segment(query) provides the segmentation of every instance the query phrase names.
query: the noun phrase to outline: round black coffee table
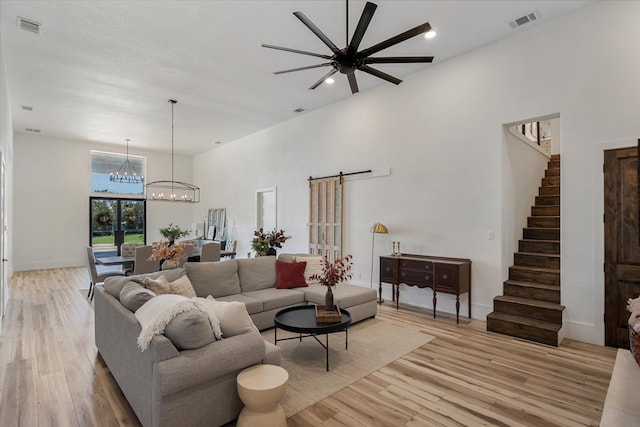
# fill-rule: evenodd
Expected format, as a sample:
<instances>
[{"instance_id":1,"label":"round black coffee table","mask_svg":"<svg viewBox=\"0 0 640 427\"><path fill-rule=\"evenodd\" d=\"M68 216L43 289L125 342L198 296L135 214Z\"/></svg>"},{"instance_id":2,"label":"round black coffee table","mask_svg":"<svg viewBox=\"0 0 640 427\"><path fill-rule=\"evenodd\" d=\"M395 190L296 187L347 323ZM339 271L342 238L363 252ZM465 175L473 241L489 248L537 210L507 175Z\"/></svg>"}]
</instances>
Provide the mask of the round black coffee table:
<instances>
[{"instance_id":1,"label":"round black coffee table","mask_svg":"<svg viewBox=\"0 0 640 427\"><path fill-rule=\"evenodd\" d=\"M341 317L340 321L328 323L316 321L315 306L314 304L291 307L279 311L275 316L274 321L274 341L276 345L280 341L295 339L299 339L301 341L303 337L312 337L326 350L326 370L329 371L329 346L328 335L331 333L345 331L345 349L348 349L348 327L351 323L351 317L348 311L340 308ZM299 337L293 337L277 339L277 333L278 328L290 332L298 333ZM326 342L322 343L316 335L326 335Z\"/></svg>"}]
</instances>

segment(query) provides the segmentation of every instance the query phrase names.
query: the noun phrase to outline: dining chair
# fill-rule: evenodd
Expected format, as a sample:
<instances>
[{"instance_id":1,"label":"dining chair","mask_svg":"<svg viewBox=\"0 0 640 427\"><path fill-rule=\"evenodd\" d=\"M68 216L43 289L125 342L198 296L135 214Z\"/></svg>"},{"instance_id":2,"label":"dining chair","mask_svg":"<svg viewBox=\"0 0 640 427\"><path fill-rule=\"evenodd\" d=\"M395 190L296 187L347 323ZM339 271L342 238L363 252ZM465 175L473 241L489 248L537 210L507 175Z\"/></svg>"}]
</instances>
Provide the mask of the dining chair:
<instances>
[{"instance_id":1,"label":"dining chair","mask_svg":"<svg viewBox=\"0 0 640 427\"><path fill-rule=\"evenodd\" d=\"M130 242L128 243L123 243L121 246L121 256L126 257L135 257L135 251L136 247L142 246L144 244L140 242ZM133 265L128 265L123 268L124 273L127 275L133 274Z\"/></svg>"},{"instance_id":2,"label":"dining chair","mask_svg":"<svg viewBox=\"0 0 640 427\"><path fill-rule=\"evenodd\" d=\"M219 242L213 242L211 243L203 244L201 248L200 262L215 262L220 261L220 246L221 246Z\"/></svg>"},{"instance_id":3,"label":"dining chair","mask_svg":"<svg viewBox=\"0 0 640 427\"><path fill-rule=\"evenodd\" d=\"M92 301L94 293L94 288L98 283L102 283L107 277L118 276L123 276L125 275L121 268L110 268L102 265L99 271L96 265L95 256L92 248L88 246L86 249L87 253L87 262L90 280L89 291L87 297Z\"/></svg>"},{"instance_id":4,"label":"dining chair","mask_svg":"<svg viewBox=\"0 0 640 427\"><path fill-rule=\"evenodd\" d=\"M152 255L153 246L139 246L135 248L135 257L133 275L143 274L156 272L160 270L160 261L151 261L147 259Z\"/></svg>"}]
</instances>

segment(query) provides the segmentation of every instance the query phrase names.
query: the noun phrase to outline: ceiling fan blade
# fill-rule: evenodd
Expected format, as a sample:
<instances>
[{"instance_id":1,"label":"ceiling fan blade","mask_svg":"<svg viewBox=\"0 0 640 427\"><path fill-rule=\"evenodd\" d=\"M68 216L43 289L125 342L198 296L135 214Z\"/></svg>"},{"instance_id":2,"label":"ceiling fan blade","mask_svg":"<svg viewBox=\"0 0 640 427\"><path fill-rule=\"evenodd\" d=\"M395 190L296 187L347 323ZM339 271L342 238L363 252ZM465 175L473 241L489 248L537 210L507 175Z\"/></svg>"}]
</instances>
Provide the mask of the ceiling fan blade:
<instances>
[{"instance_id":1,"label":"ceiling fan blade","mask_svg":"<svg viewBox=\"0 0 640 427\"><path fill-rule=\"evenodd\" d=\"M329 47L334 54L338 54L341 53L340 49L317 27L304 15L304 13L298 11L293 13L301 22L305 25L319 38Z\"/></svg>"},{"instance_id":2,"label":"ceiling fan blade","mask_svg":"<svg viewBox=\"0 0 640 427\"><path fill-rule=\"evenodd\" d=\"M316 68L327 66L331 66L333 64L329 62L330 63L325 63L314 65L284 70L275 72L273 73L277 75L286 73L299 71Z\"/></svg>"},{"instance_id":3,"label":"ceiling fan blade","mask_svg":"<svg viewBox=\"0 0 640 427\"><path fill-rule=\"evenodd\" d=\"M328 78L330 77L337 72L337 69L332 69L321 78L321 79L316 82L310 87L309 86L309 90L313 90L319 86L321 84Z\"/></svg>"},{"instance_id":4,"label":"ceiling fan blade","mask_svg":"<svg viewBox=\"0 0 640 427\"><path fill-rule=\"evenodd\" d=\"M351 74L347 74L347 76L350 86L352 94L358 93L360 91L359 90L357 82L355 75L355 73L349 73Z\"/></svg>"},{"instance_id":5,"label":"ceiling fan blade","mask_svg":"<svg viewBox=\"0 0 640 427\"><path fill-rule=\"evenodd\" d=\"M377 77L397 85L401 83L403 81L399 79L383 72L373 68L367 65L363 65L357 69L361 71L363 71Z\"/></svg>"},{"instance_id":6,"label":"ceiling fan blade","mask_svg":"<svg viewBox=\"0 0 640 427\"><path fill-rule=\"evenodd\" d=\"M352 55L356 53L359 46L365 33L372 18L377 7L377 5L369 2L367 2L361 16L359 21L355 30L347 51L347 55Z\"/></svg>"},{"instance_id":7,"label":"ceiling fan blade","mask_svg":"<svg viewBox=\"0 0 640 427\"><path fill-rule=\"evenodd\" d=\"M428 22L423 24L397 35L373 46L357 53L357 57L362 58L369 56L394 45L426 32L432 28Z\"/></svg>"},{"instance_id":8,"label":"ceiling fan blade","mask_svg":"<svg viewBox=\"0 0 640 427\"><path fill-rule=\"evenodd\" d=\"M331 59L331 56L305 51L289 48L272 45L267 44L263 44L260 46L267 48L285 51L295 53L313 56L318 57L325 59Z\"/></svg>"},{"instance_id":9,"label":"ceiling fan blade","mask_svg":"<svg viewBox=\"0 0 640 427\"><path fill-rule=\"evenodd\" d=\"M362 59L362 62L366 64L387 63L431 63L435 57L431 56L413 56L411 57L370 57Z\"/></svg>"}]
</instances>

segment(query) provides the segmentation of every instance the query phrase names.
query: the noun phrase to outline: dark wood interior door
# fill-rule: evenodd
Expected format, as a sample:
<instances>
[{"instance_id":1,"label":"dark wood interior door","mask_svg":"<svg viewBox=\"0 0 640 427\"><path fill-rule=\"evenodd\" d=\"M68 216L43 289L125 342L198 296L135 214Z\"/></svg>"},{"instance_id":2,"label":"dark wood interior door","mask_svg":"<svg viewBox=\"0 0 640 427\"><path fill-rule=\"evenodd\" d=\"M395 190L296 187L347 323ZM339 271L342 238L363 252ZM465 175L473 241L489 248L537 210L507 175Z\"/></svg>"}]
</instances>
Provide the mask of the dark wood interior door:
<instances>
[{"instance_id":1,"label":"dark wood interior door","mask_svg":"<svg viewBox=\"0 0 640 427\"><path fill-rule=\"evenodd\" d=\"M640 245L638 209L638 151L636 146L629 148L605 151L604 181L605 233L605 345L615 347L629 347L629 339L627 321L630 314L626 309L627 299L640 296Z\"/></svg>"}]
</instances>

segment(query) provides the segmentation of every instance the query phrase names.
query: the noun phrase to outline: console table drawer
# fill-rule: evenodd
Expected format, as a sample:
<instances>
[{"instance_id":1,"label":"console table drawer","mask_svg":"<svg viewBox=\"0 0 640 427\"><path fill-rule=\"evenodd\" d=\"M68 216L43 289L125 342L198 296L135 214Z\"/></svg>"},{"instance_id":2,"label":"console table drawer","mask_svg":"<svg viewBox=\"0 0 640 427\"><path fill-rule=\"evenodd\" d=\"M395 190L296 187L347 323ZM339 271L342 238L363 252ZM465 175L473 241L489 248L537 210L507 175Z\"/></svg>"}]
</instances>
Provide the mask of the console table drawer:
<instances>
[{"instance_id":1,"label":"console table drawer","mask_svg":"<svg viewBox=\"0 0 640 427\"><path fill-rule=\"evenodd\" d=\"M408 285L417 285L420 287L429 286L429 287L433 285L433 273L428 271L404 270L400 269L399 281Z\"/></svg>"},{"instance_id":2,"label":"console table drawer","mask_svg":"<svg viewBox=\"0 0 640 427\"><path fill-rule=\"evenodd\" d=\"M457 289L459 268L457 265L452 265L436 263L435 267L436 283L436 289L439 290L445 291L449 290L454 291Z\"/></svg>"},{"instance_id":3,"label":"console table drawer","mask_svg":"<svg viewBox=\"0 0 640 427\"><path fill-rule=\"evenodd\" d=\"M433 262L416 260L400 260L400 266L401 270L411 270L424 271L433 272Z\"/></svg>"},{"instance_id":4,"label":"console table drawer","mask_svg":"<svg viewBox=\"0 0 640 427\"><path fill-rule=\"evenodd\" d=\"M381 280L391 282L395 281L396 269L396 262L392 260L381 258L380 263L380 276Z\"/></svg>"}]
</instances>

